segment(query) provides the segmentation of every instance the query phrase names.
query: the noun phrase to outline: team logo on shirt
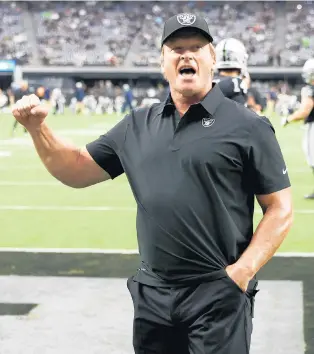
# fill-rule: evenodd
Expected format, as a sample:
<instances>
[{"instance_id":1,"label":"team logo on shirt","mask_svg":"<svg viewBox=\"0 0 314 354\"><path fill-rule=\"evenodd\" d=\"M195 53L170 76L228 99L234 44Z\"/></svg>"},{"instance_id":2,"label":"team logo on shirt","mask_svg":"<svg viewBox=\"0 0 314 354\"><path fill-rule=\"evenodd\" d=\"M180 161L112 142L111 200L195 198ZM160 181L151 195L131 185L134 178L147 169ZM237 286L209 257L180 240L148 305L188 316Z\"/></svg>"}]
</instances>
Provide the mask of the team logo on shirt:
<instances>
[{"instance_id":1,"label":"team logo on shirt","mask_svg":"<svg viewBox=\"0 0 314 354\"><path fill-rule=\"evenodd\" d=\"M214 124L215 120L216 119L210 118L202 118L202 125L205 127L210 127Z\"/></svg>"},{"instance_id":2,"label":"team logo on shirt","mask_svg":"<svg viewBox=\"0 0 314 354\"><path fill-rule=\"evenodd\" d=\"M183 13L178 15L177 16L177 21L182 25L192 25L196 20L196 16L192 14L187 13Z\"/></svg>"}]
</instances>

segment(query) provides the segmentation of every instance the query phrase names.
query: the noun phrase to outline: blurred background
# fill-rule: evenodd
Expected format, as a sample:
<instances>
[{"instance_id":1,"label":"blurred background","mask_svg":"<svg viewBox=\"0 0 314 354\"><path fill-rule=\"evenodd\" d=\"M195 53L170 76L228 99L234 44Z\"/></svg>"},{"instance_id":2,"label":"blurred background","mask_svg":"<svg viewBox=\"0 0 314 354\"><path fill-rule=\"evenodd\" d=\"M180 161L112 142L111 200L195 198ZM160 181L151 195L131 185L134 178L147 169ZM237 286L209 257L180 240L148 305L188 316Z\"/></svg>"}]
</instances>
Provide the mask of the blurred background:
<instances>
[{"instance_id":1,"label":"blurred background","mask_svg":"<svg viewBox=\"0 0 314 354\"><path fill-rule=\"evenodd\" d=\"M243 42L249 54L248 70L252 84L263 97L262 112L273 124L285 158L293 187L295 222L289 235L279 251L284 263L277 262L270 268L261 285L260 305L256 311L256 333L253 339L253 354L287 354L314 353L314 302L313 263L303 263L314 254L314 233L313 228L314 200L303 200L303 195L314 189L313 177L302 150L303 123L292 124L285 128L280 127L281 116L291 113L299 106L301 89L305 84L301 76L302 67L306 60L314 57L314 2L310 1L137 1L0 1L0 297L0 354L94 353L131 354L131 336L132 308L125 286L125 277L135 272L137 261L133 256L137 251L136 228L136 205L125 176L82 190L71 189L56 181L45 169L36 153L28 133L11 116L11 106L25 94L35 93L50 110L47 122L59 136L80 146L92 141L115 125L129 110L164 100L168 93L167 83L163 80L159 67L161 30L165 19L180 12L200 13L208 21L215 45L224 38L233 37ZM122 283L88 279L83 277L124 278ZM257 205L254 219L256 225L263 215Z\"/></svg>"}]
</instances>

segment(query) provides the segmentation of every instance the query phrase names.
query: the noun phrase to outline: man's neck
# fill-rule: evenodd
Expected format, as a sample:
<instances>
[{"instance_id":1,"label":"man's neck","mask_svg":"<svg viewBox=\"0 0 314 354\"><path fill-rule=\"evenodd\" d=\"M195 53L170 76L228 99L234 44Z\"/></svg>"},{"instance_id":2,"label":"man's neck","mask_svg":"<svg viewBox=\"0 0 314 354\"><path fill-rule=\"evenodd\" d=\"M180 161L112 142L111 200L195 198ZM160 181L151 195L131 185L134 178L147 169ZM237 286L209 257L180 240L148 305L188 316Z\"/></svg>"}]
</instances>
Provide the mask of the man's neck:
<instances>
[{"instance_id":1,"label":"man's neck","mask_svg":"<svg viewBox=\"0 0 314 354\"><path fill-rule=\"evenodd\" d=\"M202 92L196 95L190 96L185 96L178 92L174 90L170 90L171 92L171 96L174 104L181 117L186 113L191 105L196 104L203 100L203 99L212 88L212 85L209 86L205 93L203 90Z\"/></svg>"},{"instance_id":2,"label":"man's neck","mask_svg":"<svg viewBox=\"0 0 314 354\"><path fill-rule=\"evenodd\" d=\"M236 71L232 72L228 72L222 71L219 73L221 76L230 77L238 77L239 75L240 74Z\"/></svg>"}]
</instances>

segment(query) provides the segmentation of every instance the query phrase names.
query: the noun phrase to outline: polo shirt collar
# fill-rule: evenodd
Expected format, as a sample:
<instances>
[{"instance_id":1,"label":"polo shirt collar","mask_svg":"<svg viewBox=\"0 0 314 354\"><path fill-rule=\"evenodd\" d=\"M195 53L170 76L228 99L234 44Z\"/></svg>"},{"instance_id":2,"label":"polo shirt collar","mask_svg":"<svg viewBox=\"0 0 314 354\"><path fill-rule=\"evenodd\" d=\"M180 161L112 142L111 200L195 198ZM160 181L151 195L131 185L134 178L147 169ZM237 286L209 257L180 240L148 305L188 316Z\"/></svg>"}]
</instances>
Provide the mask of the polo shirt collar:
<instances>
[{"instance_id":1,"label":"polo shirt collar","mask_svg":"<svg viewBox=\"0 0 314 354\"><path fill-rule=\"evenodd\" d=\"M215 112L218 107L222 102L224 98L224 96L222 92L217 84L213 83L212 89L210 90L200 103L203 107L210 115L214 115ZM158 114L164 113L167 110L175 110L175 106L172 99L170 92L167 98L167 99L160 103L160 107L158 111Z\"/></svg>"},{"instance_id":2,"label":"polo shirt collar","mask_svg":"<svg viewBox=\"0 0 314 354\"><path fill-rule=\"evenodd\" d=\"M175 106L172 99L171 94L169 93L166 99L160 103L160 105L159 109L157 113L160 114L164 113L166 110L170 110L174 111L175 110Z\"/></svg>"}]
</instances>

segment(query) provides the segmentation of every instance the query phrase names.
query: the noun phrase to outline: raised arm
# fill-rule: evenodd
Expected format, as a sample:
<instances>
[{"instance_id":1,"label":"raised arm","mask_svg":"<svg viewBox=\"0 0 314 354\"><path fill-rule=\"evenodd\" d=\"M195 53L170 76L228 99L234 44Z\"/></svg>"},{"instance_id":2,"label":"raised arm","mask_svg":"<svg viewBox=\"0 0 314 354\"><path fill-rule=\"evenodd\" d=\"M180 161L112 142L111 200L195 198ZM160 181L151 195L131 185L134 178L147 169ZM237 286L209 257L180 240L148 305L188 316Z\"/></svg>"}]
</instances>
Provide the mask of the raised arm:
<instances>
[{"instance_id":1,"label":"raised arm","mask_svg":"<svg viewBox=\"0 0 314 354\"><path fill-rule=\"evenodd\" d=\"M31 136L38 154L48 171L57 179L66 185L75 188L81 188L96 184L106 180L110 179L110 175L99 166L90 155L86 148L78 148L71 144L65 142L61 139L55 136L45 122L48 112L48 108L40 104L40 100L35 94L29 96L25 96L13 106L12 111L15 118L27 129Z\"/></svg>"}]
</instances>

